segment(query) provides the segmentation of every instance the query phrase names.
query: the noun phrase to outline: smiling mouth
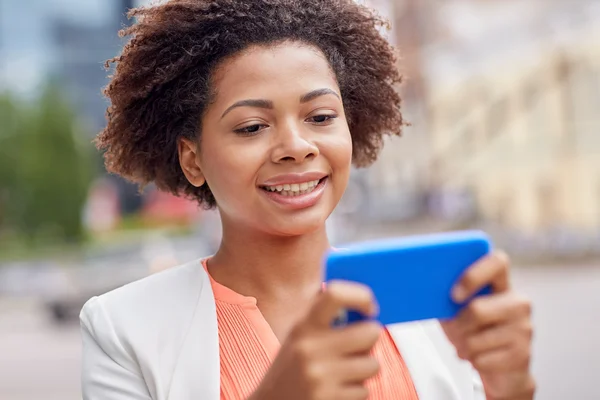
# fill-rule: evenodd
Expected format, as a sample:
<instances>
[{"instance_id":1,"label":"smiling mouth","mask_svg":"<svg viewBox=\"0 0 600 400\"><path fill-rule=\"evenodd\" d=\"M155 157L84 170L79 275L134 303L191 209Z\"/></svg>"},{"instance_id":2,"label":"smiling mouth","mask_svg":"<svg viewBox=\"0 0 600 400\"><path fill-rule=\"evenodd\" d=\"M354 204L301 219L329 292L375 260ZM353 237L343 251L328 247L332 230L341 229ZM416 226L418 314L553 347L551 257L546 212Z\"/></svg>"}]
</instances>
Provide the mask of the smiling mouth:
<instances>
[{"instance_id":1,"label":"smiling mouth","mask_svg":"<svg viewBox=\"0 0 600 400\"><path fill-rule=\"evenodd\" d=\"M328 178L326 177L319 180L315 180L301 183L285 184L273 186L262 186L260 187L262 190L287 197L295 197L300 196L311 193L321 185Z\"/></svg>"}]
</instances>

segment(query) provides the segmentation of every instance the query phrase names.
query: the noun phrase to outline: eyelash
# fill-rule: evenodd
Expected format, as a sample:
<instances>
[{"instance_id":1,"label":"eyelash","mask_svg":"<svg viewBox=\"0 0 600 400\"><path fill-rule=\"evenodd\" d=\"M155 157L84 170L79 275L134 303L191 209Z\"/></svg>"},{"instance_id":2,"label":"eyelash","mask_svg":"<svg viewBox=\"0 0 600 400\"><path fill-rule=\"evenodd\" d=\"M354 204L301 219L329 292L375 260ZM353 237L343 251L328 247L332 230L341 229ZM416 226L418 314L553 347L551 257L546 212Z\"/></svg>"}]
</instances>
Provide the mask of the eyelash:
<instances>
[{"instance_id":1,"label":"eyelash","mask_svg":"<svg viewBox=\"0 0 600 400\"><path fill-rule=\"evenodd\" d=\"M267 127L266 125L262 124L255 124L243 128L237 129L234 130L235 133L241 136L251 136L255 135L260 131L262 127ZM254 131L249 131L249 129L253 129L254 128L260 128Z\"/></svg>"},{"instance_id":2,"label":"eyelash","mask_svg":"<svg viewBox=\"0 0 600 400\"><path fill-rule=\"evenodd\" d=\"M262 124L255 124L242 128L233 130L235 133L242 136L253 136L260 132L260 131L269 126ZM308 118L307 121L313 120L313 123L319 126L325 126L329 124L335 119L339 117L335 114L321 114ZM320 122L314 121L315 118L325 118L325 120ZM259 128L252 131L249 130Z\"/></svg>"},{"instance_id":3,"label":"eyelash","mask_svg":"<svg viewBox=\"0 0 600 400\"><path fill-rule=\"evenodd\" d=\"M319 122L314 121L315 124L320 125L326 125L333 122L334 118L335 119L339 117L335 114L320 114L322 115L317 115L313 117L309 118L309 120L313 120L316 118L325 117L325 121Z\"/></svg>"}]
</instances>

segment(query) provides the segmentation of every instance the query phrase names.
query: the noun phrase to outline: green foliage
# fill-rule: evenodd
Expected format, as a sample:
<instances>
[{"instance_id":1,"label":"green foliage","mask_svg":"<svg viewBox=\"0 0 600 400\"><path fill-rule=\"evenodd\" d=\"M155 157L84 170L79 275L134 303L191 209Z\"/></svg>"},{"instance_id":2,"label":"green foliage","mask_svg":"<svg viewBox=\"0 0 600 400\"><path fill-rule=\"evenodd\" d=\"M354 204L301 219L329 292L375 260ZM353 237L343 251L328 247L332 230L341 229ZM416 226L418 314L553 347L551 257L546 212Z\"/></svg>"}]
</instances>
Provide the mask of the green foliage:
<instances>
[{"instance_id":1,"label":"green foliage","mask_svg":"<svg viewBox=\"0 0 600 400\"><path fill-rule=\"evenodd\" d=\"M82 210L92 176L90 144L83 134L77 131L75 115L63 100L58 89L53 86L48 86L39 100L27 105L18 104L6 97L0 98L0 178L0 230L8 231L33 241L74 242L82 240L84 236L82 225Z\"/></svg>"}]
</instances>

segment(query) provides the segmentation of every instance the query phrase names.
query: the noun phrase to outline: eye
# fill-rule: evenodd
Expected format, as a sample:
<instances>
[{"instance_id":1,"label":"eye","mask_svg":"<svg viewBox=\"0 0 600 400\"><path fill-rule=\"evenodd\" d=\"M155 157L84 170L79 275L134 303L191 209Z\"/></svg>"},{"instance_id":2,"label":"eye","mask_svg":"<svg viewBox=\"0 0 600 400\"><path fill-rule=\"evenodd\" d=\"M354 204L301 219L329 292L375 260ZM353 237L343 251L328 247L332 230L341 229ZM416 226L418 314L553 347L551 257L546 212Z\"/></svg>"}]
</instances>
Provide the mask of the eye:
<instances>
[{"instance_id":1,"label":"eye","mask_svg":"<svg viewBox=\"0 0 600 400\"><path fill-rule=\"evenodd\" d=\"M321 114L323 115L318 115L311 117L306 120L309 122L311 122L317 125L327 125L333 122L333 120L337 118L339 116L335 115L327 114Z\"/></svg>"},{"instance_id":2,"label":"eye","mask_svg":"<svg viewBox=\"0 0 600 400\"><path fill-rule=\"evenodd\" d=\"M233 131L237 134L243 136L251 136L255 135L261 131L263 129L267 127L266 125L258 124L254 124L242 128L236 129Z\"/></svg>"}]
</instances>

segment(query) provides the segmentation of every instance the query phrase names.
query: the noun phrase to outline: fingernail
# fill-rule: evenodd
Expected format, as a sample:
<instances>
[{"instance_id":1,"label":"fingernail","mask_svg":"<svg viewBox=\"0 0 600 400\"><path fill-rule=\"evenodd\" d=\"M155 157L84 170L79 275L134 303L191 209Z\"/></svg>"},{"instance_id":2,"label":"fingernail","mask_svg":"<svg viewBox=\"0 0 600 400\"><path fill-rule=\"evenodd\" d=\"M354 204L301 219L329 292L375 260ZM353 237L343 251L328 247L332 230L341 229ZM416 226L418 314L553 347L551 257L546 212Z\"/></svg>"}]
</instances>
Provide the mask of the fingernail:
<instances>
[{"instance_id":1,"label":"fingernail","mask_svg":"<svg viewBox=\"0 0 600 400\"><path fill-rule=\"evenodd\" d=\"M453 288L452 293L452 297L455 302L460 303L464 302L466 300L467 294L465 289L461 286L457 286Z\"/></svg>"}]
</instances>

